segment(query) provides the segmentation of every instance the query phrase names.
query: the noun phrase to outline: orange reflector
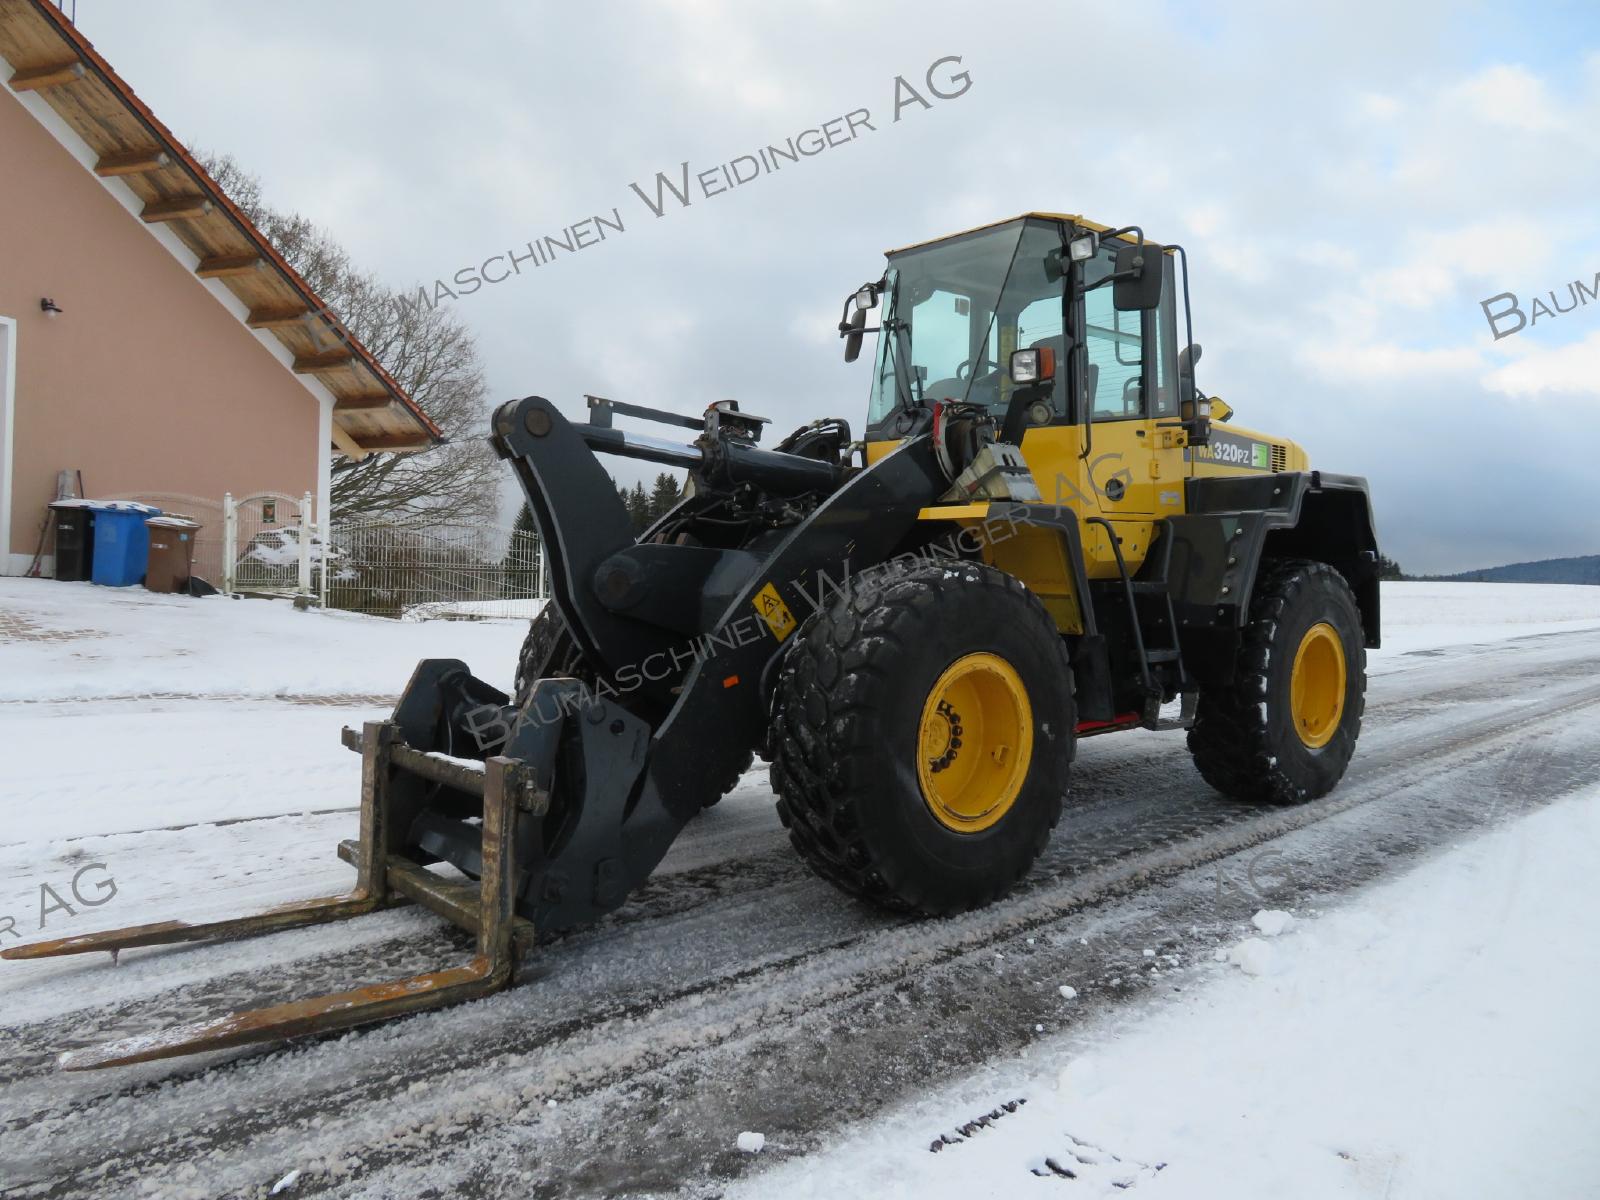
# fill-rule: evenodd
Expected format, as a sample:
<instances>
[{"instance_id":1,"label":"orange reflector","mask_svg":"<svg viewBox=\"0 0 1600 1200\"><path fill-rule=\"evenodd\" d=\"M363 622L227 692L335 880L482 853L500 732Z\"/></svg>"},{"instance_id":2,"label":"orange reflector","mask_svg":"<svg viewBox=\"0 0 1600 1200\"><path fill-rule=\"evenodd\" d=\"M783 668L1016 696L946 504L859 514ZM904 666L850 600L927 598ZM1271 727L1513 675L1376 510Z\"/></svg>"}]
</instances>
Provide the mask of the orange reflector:
<instances>
[{"instance_id":1,"label":"orange reflector","mask_svg":"<svg viewBox=\"0 0 1600 1200\"><path fill-rule=\"evenodd\" d=\"M1039 363L1038 377L1041 381L1053 379L1055 374L1055 353L1052 347L1038 347Z\"/></svg>"},{"instance_id":2,"label":"orange reflector","mask_svg":"<svg viewBox=\"0 0 1600 1200\"><path fill-rule=\"evenodd\" d=\"M738 675L732 675L725 678L722 685L726 689L734 687L738 685L740 680Z\"/></svg>"}]
</instances>

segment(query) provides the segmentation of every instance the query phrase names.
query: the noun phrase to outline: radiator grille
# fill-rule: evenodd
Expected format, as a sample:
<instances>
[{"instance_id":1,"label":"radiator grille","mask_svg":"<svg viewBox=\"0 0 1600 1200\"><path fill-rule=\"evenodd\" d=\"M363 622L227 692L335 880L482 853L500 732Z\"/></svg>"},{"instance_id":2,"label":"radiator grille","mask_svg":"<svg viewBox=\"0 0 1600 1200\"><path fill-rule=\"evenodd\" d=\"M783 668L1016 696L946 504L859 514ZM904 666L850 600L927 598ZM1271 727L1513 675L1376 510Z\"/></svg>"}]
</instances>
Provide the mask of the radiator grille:
<instances>
[{"instance_id":1,"label":"radiator grille","mask_svg":"<svg viewBox=\"0 0 1600 1200\"><path fill-rule=\"evenodd\" d=\"M1286 446L1281 444L1273 444L1271 448L1271 469L1275 472L1283 472L1286 468L1287 453Z\"/></svg>"}]
</instances>

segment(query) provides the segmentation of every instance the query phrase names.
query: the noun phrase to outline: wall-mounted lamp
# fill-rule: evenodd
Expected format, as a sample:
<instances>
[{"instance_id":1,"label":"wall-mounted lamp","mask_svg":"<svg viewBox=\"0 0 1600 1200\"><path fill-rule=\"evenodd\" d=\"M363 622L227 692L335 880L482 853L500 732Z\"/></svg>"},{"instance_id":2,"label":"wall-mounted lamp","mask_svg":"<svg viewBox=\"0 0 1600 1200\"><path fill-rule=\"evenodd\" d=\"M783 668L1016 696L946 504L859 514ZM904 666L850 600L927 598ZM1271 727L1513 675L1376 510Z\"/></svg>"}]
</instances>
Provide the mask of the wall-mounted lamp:
<instances>
[{"instance_id":1,"label":"wall-mounted lamp","mask_svg":"<svg viewBox=\"0 0 1600 1200\"><path fill-rule=\"evenodd\" d=\"M52 298L41 298L39 305L42 312L48 317L52 318L59 314L63 311Z\"/></svg>"}]
</instances>

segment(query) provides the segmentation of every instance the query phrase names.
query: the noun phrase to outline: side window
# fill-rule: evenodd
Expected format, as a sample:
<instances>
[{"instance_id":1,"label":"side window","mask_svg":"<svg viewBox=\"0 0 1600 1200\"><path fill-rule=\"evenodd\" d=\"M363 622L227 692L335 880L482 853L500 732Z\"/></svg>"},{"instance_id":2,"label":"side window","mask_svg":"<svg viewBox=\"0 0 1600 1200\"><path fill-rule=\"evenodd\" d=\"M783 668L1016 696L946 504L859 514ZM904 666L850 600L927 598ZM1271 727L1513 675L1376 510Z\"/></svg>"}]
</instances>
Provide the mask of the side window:
<instances>
[{"instance_id":1,"label":"side window","mask_svg":"<svg viewBox=\"0 0 1600 1200\"><path fill-rule=\"evenodd\" d=\"M1141 313L1118 312L1112 304L1113 286L1107 285L1085 294L1085 339L1088 367L1086 384L1089 391L1089 407L1093 420L1121 420L1145 416L1143 381L1141 367L1143 343ZM1110 269L1109 255L1102 251L1103 265L1097 274L1102 278Z\"/></svg>"},{"instance_id":2,"label":"side window","mask_svg":"<svg viewBox=\"0 0 1600 1200\"><path fill-rule=\"evenodd\" d=\"M1064 349L1062 314L1062 300L1059 294L1052 294L1040 298L1027 305L1018 316L1015 348L1022 349L1044 346L1054 350L1057 364L1055 383L1051 395L1051 403L1058 419L1065 416L1067 358Z\"/></svg>"},{"instance_id":3,"label":"side window","mask_svg":"<svg viewBox=\"0 0 1600 1200\"><path fill-rule=\"evenodd\" d=\"M1088 403L1094 421L1130 421L1137 418L1178 416L1178 350L1174 347L1176 303L1173 263L1170 254L1162 254L1162 306L1152 312L1118 312L1112 304L1112 285L1103 286L1083 296ZM1094 283L1112 272L1113 249L1104 245L1085 269L1085 283ZM1139 371L1149 349L1150 381L1142 381Z\"/></svg>"},{"instance_id":4,"label":"side window","mask_svg":"<svg viewBox=\"0 0 1600 1200\"><path fill-rule=\"evenodd\" d=\"M1158 385L1155 390L1155 416L1163 418L1176 418L1179 414L1179 401L1177 383L1177 334L1176 330L1177 284L1173 255L1164 255L1164 277L1162 301L1155 324L1158 338Z\"/></svg>"}]
</instances>

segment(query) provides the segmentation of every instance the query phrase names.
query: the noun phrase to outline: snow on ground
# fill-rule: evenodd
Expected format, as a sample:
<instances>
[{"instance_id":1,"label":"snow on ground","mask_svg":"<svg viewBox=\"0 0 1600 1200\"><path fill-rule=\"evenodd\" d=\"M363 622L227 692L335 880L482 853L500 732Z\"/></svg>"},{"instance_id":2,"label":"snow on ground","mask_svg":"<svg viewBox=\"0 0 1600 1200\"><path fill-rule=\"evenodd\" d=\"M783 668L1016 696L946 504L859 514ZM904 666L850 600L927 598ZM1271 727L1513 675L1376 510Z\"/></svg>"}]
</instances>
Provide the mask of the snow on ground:
<instances>
[{"instance_id":1,"label":"snow on ground","mask_svg":"<svg viewBox=\"0 0 1600 1200\"><path fill-rule=\"evenodd\" d=\"M1369 662L1374 674L1397 668L1396 660L1406 655L1600 626L1600 586L1427 582L1387 582L1381 585L1383 648L1369 653Z\"/></svg>"},{"instance_id":2,"label":"snow on ground","mask_svg":"<svg viewBox=\"0 0 1600 1200\"><path fill-rule=\"evenodd\" d=\"M1595 787L1457 848L1327 914L1303 913L1287 928L1275 917L1241 927L1239 942L1168 1000L1109 1015L886 1117L821 1154L792 1159L733 1188L732 1197L969 1199L982 1197L1147 1195L1192 1200L1293 1197L1471 1198L1510 1197L1574 1198L1600 1195L1600 1031L1593 1016L1600 985L1600 892L1593 865L1600 848L1600 789Z\"/></svg>"},{"instance_id":3,"label":"snow on ground","mask_svg":"<svg viewBox=\"0 0 1600 1200\"><path fill-rule=\"evenodd\" d=\"M107 588L91 584L0 578L0 702L51 699L133 698L155 694L190 696L396 695L420 657L462 658L480 677L504 689L510 686L526 623L521 620L406 623L348 613L297 612L288 601L157 595L140 588Z\"/></svg>"},{"instance_id":4,"label":"snow on ground","mask_svg":"<svg viewBox=\"0 0 1600 1200\"><path fill-rule=\"evenodd\" d=\"M422 621L440 619L479 619L490 618L530 620L543 608L546 601L534 598L427 602L407 608L400 619L407 621Z\"/></svg>"},{"instance_id":5,"label":"snow on ground","mask_svg":"<svg viewBox=\"0 0 1600 1200\"><path fill-rule=\"evenodd\" d=\"M1584 858L1600 850L1594 798L1522 824L1421 873L1350 913L1241 927L1238 950L1176 1008L1153 1012L1137 1025L1106 1022L888 1120L844 1151L754 1179L745 1194L940 1195L947 1179L966 1180L964 1195L1008 1195L1067 1183L1030 1174L1046 1158L1108 1188L1118 1171L1171 1196L1378 1195L1563 1195L1561 1180L1593 1180L1597 1163L1579 1163L1594 1117L1596 1043L1574 1013L1595 982L1594 905ZM0 944L172 917L200 921L345 889L354 877L332 848L355 833L360 761L339 745L339 728L382 715L421 657L458 657L495 686L510 688L523 621L400 621L294 610L287 602L158 596L139 590L6 578L0 593ZM1480 645L1600 625L1600 588L1473 584L1385 584L1385 649L1370 656L1375 675L1452 659L1468 665ZM4 963L0 1005L16 1021L107 1002L118 993L252 963L271 964L387 936L419 914L399 912L261 944L216 948L194 963L158 955L93 980L77 972L70 995L30 985L74 967L70 962ZM723 819L771 822L771 809L754 774L744 784L751 803ZM990 1110L1004 1114L934 1156L927 1144ZM44 883L72 906L41 923ZM1560 1103L1514 1104L1536 1082ZM685 846L677 869L713 851ZM760 1162L784 1154L769 1138Z\"/></svg>"}]
</instances>

